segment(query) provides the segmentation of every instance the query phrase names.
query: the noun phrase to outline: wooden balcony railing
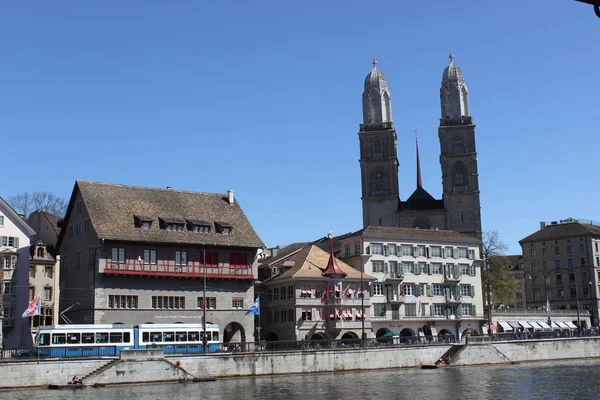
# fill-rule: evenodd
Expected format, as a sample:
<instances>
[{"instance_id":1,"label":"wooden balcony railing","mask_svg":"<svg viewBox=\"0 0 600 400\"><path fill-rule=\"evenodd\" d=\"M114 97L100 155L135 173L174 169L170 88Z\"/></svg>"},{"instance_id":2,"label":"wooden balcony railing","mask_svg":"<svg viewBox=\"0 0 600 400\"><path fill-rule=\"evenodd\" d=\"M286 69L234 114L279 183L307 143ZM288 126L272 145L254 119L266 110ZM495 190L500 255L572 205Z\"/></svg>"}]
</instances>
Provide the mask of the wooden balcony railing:
<instances>
[{"instance_id":1,"label":"wooden balcony railing","mask_svg":"<svg viewBox=\"0 0 600 400\"><path fill-rule=\"evenodd\" d=\"M205 266L197 262L189 262L185 264L177 265L173 263L163 262L159 262L151 264L136 260L127 260L123 262L118 262L111 260L106 260L104 268L100 273L115 275L127 275L157 277L190 278L203 278L205 274L207 279L220 279L251 280L255 280L252 267L231 266L227 265Z\"/></svg>"}]
</instances>

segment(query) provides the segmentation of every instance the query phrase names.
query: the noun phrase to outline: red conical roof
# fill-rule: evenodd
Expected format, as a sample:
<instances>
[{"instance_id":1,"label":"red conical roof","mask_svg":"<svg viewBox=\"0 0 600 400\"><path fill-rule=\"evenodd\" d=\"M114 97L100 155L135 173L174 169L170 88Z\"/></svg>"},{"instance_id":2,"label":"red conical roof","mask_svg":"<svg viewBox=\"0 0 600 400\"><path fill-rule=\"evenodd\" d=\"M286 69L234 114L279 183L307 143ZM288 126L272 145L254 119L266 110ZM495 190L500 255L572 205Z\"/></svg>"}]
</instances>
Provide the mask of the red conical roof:
<instances>
[{"instance_id":1,"label":"red conical roof","mask_svg":"<svg viewBox=\"0 0 600 400\"><path fill-rule=\"evenodd\" d=\"M323 272L322 276L333 276L337 275L342 276L346 276L347 274L338 267L334 256L333 245L333 239L331 236L331 246L329 259L327 269Z\"/></svg>"}]
</instances>

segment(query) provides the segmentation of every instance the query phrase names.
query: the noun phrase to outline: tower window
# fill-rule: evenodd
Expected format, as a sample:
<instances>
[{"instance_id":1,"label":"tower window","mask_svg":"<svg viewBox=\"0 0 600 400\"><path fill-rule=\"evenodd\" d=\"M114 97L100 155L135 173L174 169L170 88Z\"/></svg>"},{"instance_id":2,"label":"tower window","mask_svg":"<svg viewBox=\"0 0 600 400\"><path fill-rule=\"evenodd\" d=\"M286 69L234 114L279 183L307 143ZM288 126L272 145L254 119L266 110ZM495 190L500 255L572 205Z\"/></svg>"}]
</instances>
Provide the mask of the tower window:
<instances>
[{"instance_id":1,"label":"tower window","mask_svg":"<svg viewBox=\"0 0 600 400\"><path fill-rule=\"evenodd\" d=\"M376 140L374 143L373 150L375 154L378 154L382 153L382 149L381 142L380 140Z\"/></svg>"},{"instance_id":2,"label":"tower window","mask_svg":"<svg viewBox=\"0 0 600 400\"><path fill-rule=\"evenodd\" d=\"M384 170L378 169L371 174L371 186L372 196L386 196L387 194L386 174Z\"/></svg>"},{"instance_id":3,"label":"tower window","mask_svg":"<svg viewBox=\"0 0 600 400\"><path fill-rule=\"evenodd\" d=\"M464 152L464 149L461 136L456 136L454 137L453 146L453 150L455 153L458 152Z\"/></svg>"},{"instance_id":4,"label":"tower window","mask_svg":"<svg viewBox=\"0 0 600 400\"><path fill-rule=\"evenodd\" d=\"M467 169L465 165L460 162L458 162L454 165L453 170L452 177L454 190L462 190L462 191L466 190L468 186L468 182Z\"/></svg>"}]
</instances>

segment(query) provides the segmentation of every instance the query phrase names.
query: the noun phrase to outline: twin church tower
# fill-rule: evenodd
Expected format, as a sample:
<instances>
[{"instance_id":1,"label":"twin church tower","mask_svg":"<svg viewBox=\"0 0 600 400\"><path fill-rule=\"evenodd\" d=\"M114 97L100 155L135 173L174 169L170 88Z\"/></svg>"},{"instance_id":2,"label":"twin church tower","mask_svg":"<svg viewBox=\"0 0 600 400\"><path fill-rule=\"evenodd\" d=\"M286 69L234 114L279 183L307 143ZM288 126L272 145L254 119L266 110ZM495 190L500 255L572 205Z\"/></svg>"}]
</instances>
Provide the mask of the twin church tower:
<instances>
[{"instance_id":1,"label":"twin church tower","mask_svg":"<svg viewBox=\"0 0 600 400\"><path fill-rule=\"evenodd\" d=\"M405 202L400 199L398 174L397 137L392 120L391 96L384 76L376 66L377 61L373 59L373 68L365 79L362 101L363 107L363 121L359 131L362 192L363 225L427 229L436 228L461 232L481 239L481 222L476 147L475 142L475 126L469 113L468 92L462 71L454 62L454 56L450 52L450 63L444 70L440 89L441 115L438 131L443 191L442 199L435 199L422 187L419 156L417 146L417 176L416 189Z\"/></svg>"}]
</instances>

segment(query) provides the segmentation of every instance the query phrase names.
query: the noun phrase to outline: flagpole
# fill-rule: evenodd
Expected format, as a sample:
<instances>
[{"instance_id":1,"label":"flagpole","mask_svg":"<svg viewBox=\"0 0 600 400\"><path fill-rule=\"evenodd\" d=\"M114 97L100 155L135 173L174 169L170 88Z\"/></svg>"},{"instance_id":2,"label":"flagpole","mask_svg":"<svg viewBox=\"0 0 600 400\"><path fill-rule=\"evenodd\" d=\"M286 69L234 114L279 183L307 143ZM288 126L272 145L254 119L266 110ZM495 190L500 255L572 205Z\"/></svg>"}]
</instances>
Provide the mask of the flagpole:
<instances>
[{"instance_id":1,"label":"flagpole","mask_svg":"<svg viewBox=\"0 0 600 400\"><path fill-rule=\"evenodd\" d=\"M206 290L206 252L203 248L203 304L203 353L206 354L207 352L207 345L206 324L206 309L207 305Z\"/></svg>"},{"instance_id":2,"label":"flagpole","mask_svg":"<svg viewBox=\"0 0 600 400\"><path fill-rule=\"evenodd\" d=\"M258 318L258 325L257 329L258 335L257 341L258 341L259 350L260 350L261 340L261 311L259 307ZM259 306L260 308L260 305Z\"/></svg>"}]
</instances>

